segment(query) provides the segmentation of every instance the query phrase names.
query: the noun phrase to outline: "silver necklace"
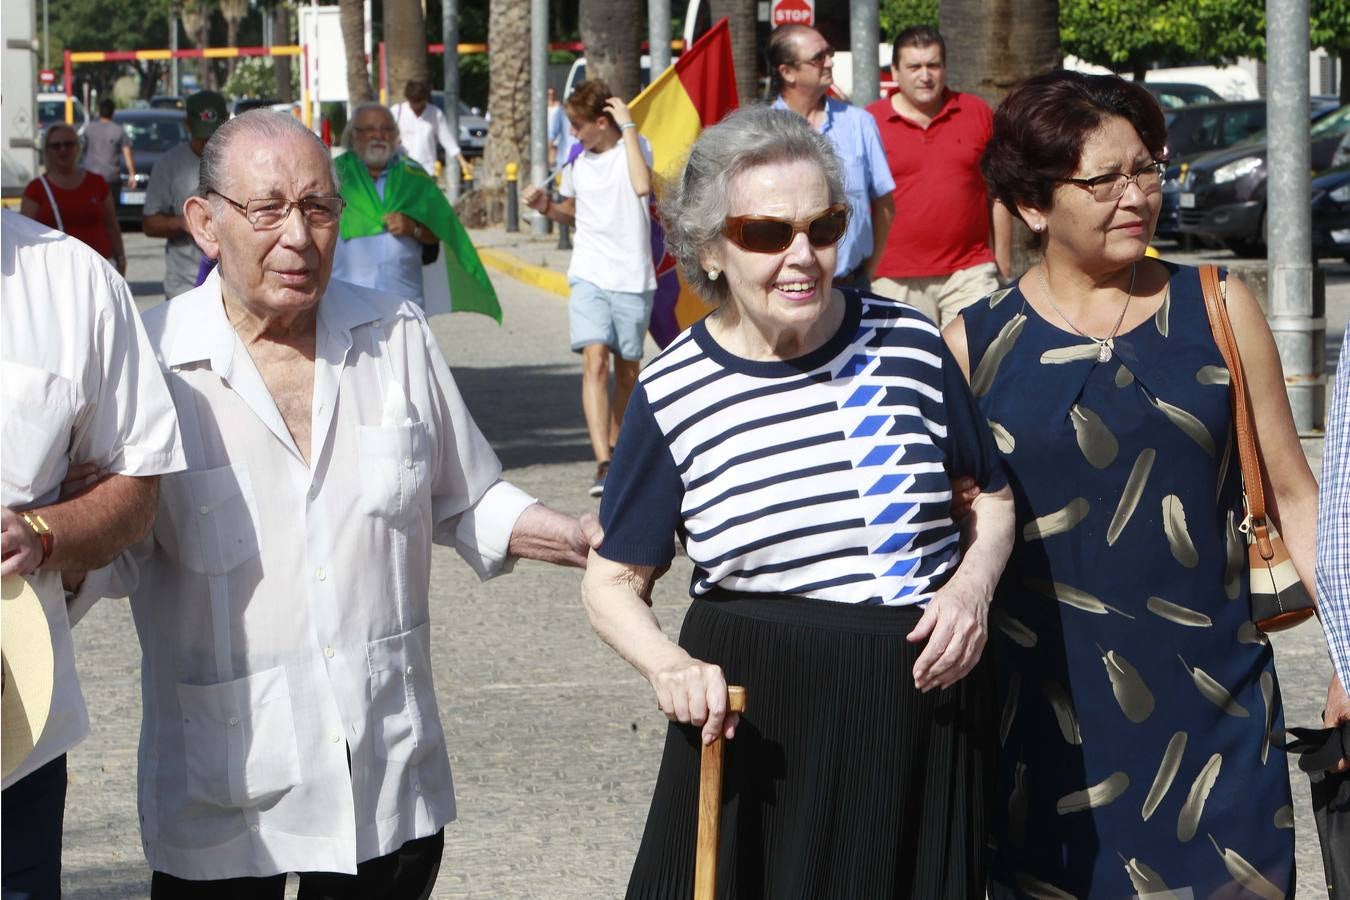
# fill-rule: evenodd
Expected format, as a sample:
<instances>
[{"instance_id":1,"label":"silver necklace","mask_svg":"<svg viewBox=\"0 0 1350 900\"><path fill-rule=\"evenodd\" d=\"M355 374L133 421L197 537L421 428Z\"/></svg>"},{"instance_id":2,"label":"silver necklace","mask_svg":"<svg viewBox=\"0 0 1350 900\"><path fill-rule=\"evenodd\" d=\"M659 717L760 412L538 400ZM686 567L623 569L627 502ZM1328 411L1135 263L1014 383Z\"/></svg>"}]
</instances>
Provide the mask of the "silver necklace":
<instances>
[{"instance_id":1,"label":"silver necklace","mask_svg":"<svg viewBox=\"0 0 1350 900\"><path fill-rule=\"evenodd\" d=\"M1039 282L1048 302L1060 317L1079 335L1095 343L1098 347L1097 362L1106 363L1111 359L1114 346L1114 339L1120 328L1132 297L1137 267L1132 263L1131 276L1126 298L1117 321L1108 336L1100 339L1092 336L1083 331L1058 307L1053 298L1044 275L1043 266L1038 269Z\"/></svg>"}]
</instances>

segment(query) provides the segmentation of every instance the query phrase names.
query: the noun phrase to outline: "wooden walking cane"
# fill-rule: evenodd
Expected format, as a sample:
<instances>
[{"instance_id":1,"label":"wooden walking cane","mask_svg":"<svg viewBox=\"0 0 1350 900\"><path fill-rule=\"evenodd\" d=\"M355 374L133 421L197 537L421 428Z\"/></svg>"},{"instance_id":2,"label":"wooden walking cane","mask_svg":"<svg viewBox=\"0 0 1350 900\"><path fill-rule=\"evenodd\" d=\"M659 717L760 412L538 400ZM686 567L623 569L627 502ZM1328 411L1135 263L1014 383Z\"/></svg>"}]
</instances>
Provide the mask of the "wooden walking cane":
<instances>
[{"instance_id":1,"label":"wooden walking cane","mask_svg":"<svg viewBox=\"0 0 1350 900\"><path fill-rule=\"evenodd\" d=\"M724 736L720 733L713 742L702 747L700 771L699 800L694 887L694 900L714 900L716 892ZM746 707L747 693L745 688L740 686L728 686L728 712L743 713Z\"/></svg>"}]
</instances>

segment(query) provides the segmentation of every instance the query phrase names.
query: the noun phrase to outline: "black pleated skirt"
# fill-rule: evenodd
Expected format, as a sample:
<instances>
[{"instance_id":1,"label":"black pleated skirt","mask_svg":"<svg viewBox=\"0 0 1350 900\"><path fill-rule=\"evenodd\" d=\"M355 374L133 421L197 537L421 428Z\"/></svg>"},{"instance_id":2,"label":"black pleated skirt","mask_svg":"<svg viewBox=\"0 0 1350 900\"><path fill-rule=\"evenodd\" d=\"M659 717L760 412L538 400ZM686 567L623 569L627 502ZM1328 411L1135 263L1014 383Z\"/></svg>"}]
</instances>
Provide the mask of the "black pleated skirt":
<instances>
[{"instance_id":1,"label":"black pleated skirt","mask_svg":"<svg viewBox=\"0 0 1350 900\"><path fill-rule=\"evenodd\" d=\"M695 657L722 665L730 683L746 685L749 703L734 739L726 743L717 896L745 900L797 898L984 898L996 725L990 667L985 661L953 688L922 694L913 685L912 668L922 648L905 640L922 613L914 608L848 605L799 597L728 595L694 601L686 616L679 643ZM671 724L649 815L628 890L629 899L692 897L701 745L698 728Z\"/></svg>"}]
</instances>

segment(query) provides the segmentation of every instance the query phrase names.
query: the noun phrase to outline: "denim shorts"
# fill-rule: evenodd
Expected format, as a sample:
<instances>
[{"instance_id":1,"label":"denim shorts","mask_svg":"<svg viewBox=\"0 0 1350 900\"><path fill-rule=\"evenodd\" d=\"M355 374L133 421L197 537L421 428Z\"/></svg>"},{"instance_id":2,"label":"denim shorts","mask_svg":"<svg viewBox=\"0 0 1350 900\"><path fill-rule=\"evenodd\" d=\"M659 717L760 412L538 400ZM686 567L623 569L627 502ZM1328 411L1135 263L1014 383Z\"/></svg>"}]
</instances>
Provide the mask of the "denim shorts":
<instances>
[{"instance_id":1,"label":"denim shorts","mask_svg":"<svg viewBox=\"0 0 1350 900\"><path fill-rule=\"evenodd\" d=\"M586 346L601 344L611 348L621 359L639 361L643 355L645 336L648 328L655 291L632 293L605 290L588 281L569 278L570 297L568 309L571 350L578 353Z\"/></svg>"}]
</instances>

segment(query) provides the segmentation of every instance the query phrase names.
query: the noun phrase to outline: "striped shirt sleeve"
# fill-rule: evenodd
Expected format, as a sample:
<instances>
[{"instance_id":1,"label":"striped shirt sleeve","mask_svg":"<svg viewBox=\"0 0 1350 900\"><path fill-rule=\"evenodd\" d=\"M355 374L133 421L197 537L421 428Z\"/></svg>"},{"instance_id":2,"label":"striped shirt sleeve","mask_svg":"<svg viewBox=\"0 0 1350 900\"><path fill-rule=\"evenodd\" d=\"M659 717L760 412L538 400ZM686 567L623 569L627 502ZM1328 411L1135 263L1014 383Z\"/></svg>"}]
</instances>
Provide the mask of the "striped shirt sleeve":
<instances>
[{"instance_id":1,"label":"striped shirt sleeve","mask_svg":"<svg viewBox=\"0 0 1350 900\"><path fill-rule=\"evenodd\" d=\"M607 476L600 509L604 538L598 553L609 560L632 565L661 567L669 564L674 556L674 539L681 526L681 509L684 487L670 452L669 445L651 410L644 385L639 382L630 400Z\"/></svg>"},{"instance_id":2,"label":"striped shirt sleeve","mask_svg":"<svg viewBox=\"0 0 1350 900\"><path fill-rule=\"evenodd\" d=\"M1350 363L1338 366L1326 431L1320 487L1316 558L1316 582L1318 607L1333 663L1343 685L1350 685Z\"/></svg>"}]
</instances>

